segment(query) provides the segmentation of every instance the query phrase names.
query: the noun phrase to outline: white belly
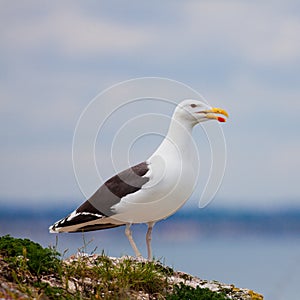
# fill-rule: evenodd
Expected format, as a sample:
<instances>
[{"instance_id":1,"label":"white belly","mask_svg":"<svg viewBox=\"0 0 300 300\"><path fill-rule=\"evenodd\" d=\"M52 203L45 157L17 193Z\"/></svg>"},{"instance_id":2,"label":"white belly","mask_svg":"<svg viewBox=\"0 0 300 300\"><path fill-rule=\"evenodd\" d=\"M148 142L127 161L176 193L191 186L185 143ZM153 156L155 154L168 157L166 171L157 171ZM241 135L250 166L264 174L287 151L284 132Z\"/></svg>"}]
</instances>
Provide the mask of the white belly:
<instances>
[{"instance_id":1,"label":"white belly","mask_svg":"<svg viewBox=\"0 0 300 300\"><path fill-rule=\"evenodd\" d=\"M177 160L172 159L168 160L164 160L158 155L151 158L151 161L149 165L150 171L145 176L150 177L150 179L144 187L140 190L123 198L114 208L115 215L111 217L117 220L128 223L146 223L152 221L157 221L165 218L176 212L189 198L193 190L197 176L197 166L193 165L191 161Z\"/></svg>"}]
</instances>

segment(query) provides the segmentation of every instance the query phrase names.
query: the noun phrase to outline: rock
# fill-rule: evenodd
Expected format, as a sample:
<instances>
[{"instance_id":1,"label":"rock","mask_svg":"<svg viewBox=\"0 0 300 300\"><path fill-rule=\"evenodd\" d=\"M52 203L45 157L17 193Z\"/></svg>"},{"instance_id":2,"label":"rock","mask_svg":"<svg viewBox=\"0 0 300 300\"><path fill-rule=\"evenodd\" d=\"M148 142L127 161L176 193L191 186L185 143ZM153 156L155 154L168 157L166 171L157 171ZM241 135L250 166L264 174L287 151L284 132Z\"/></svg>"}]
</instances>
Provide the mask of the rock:
<instances>
[{"instance_id":1,"label":"rock","mask_svg":"<svg viewBox=\"0 0 300 300\"><path fill-rule=\"evenodd\" d=\"M228 299L237 300L262 300L263 296L251 290L243 288L238 288L231 284L226 284L215 281L204 280L181 271L175 271L171 268L162 264L158 261L150 262L142 258L135 258L126 256L118 258L95 254L91 255L80 253L62 261L60 273L46 274L39 278L35 277L27 271L20 273L22 277L18 283L13 275L15 270L11 269L8 263L0 259L0 266L2 270L2 274L0 274L0 299L30 299L34 298L45 299L50 299L54 297L61 299L65 299L64 295L80 295L80 299L88 299L92 296L97 299L120 298L146 300L163 299L173 291L175 285L179 285L183 284L194 288L205 288L217 293L225 293ZM148 272L150 279L142 278L144 272ZM141 272L133 277L131 273L137 271ZM106 268L109 276L103 275ZM52 293L52 297L48 297L48 293ZM40 283L37 289L36 283ZM159 289L159 293L154 289Z\"/></svg>"},{"instance_id":2,"label":"rock","mask_svg":"<svg viewBox=\"0 0 300 300\"><path fill-rule=\"evenodd\" d=\"M231 284L227 284L221 283L217 281L212 281L204 280L181 271L174 271L170 268L163 265L157 260L155 263L159 268L167 269L167 273L171 269L173 274L168 276L168 281L171 286L182 283L189 286L195 288L198 286L202 288L207 288L214 292L221 292L226 294L229 299L236 300L263 300L263 296L249 289L243 288L238 288ZM125 260L131 260L133 264L136 263L148 263L148 259L125 256L120 258L112 257L108 257L112 262L115 265L122 263ZM64 261L68 264L76 260L84 257L88 259L89 266L93 266L99 255L94 255L80 254L71 257ZM136 299L150 299L148 294L144 294L140 291Z\"/></svg>"}]
</instances>

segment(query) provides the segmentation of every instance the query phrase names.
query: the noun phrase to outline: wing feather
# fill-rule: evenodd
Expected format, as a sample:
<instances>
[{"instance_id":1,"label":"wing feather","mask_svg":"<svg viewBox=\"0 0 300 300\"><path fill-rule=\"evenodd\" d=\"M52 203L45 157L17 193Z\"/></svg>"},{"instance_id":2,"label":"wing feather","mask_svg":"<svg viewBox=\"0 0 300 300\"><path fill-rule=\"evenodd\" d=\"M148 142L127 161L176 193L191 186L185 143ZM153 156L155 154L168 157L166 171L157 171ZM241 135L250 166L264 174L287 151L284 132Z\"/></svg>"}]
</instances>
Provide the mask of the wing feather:
<instances>
[{"instance_id":1,"label":"wing feather","mask_svg":"<svg viewBox=\"0 0 300 300\"><path fill-rule=\"evenodd\" d=\"M150 179L144 175L150 170L146 161L127 169L112 177L103 184L93 195L74 211L66 217L58 221L48 229L52 232L59 232L63 231L66 232L87 231L104 229L124 225L119 222L113 223L111 218L114 214L111 208L116 204L120 202L122 198L129 194L134 193L141 189L143 185L147 183ZM97 220L99 220L99 224L97 224ZM107 218L107 224L105 221Z\"/></svg>"}]
</instances>

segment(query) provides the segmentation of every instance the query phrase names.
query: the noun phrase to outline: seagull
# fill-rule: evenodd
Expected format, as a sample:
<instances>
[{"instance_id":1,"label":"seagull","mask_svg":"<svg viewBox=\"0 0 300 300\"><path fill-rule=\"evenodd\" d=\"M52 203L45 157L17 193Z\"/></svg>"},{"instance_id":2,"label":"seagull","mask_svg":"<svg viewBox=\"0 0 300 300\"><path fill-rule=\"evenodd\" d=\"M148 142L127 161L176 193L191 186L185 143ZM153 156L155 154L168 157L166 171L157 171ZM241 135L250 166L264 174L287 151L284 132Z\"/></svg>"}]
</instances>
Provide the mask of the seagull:
<instances>
[{"instance_id":1,"label":"seagull","mask_svg":"<svg viewBox=\"0 0 300 300\"><path fill-rule=\"evenodd\" d=\"M48 228L51 233L70 232L82 232L106 229L125 225L125 234L137 258L142 256L132 237L131 224L146 223L148 227L146 237L148 260L152 260L152 250L151 246L152 230L155 223L170 216L180 209L192 194L198 176L197 167L199 162L192 135L192 128L199 123L211 120L216 120L224 123L228 114L224 109L212 107L205 103L195 100L187 99L178 104L173 114L167 135L157 149L148 159L117 174L109 179L88 199L80 206L66 217L58 221Z\"/></svg>"}]
</instances>

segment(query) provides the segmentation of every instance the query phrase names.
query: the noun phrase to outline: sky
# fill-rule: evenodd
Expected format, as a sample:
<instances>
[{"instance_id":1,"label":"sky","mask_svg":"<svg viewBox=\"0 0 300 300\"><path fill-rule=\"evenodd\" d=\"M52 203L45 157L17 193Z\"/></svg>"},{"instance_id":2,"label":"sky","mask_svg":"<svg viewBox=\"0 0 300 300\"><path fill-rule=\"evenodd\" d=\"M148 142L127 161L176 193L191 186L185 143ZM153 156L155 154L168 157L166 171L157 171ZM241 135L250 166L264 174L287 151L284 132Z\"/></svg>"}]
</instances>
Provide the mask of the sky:
<instances>
[{"instance_id":1,"label":"sky","mask_svg":"<svg viewBox=\"0 0 300 300\"><path fill-rule=\"evenodd\" d=\"M225 176L214 201L215 205L260 208L268 208L280 206L300 206L299 172L300 168L300 119L300 4L297 0L277 1L131 1L125 5L123 1L90 1L0 0L0 7L0 167L0 202L18 205L46 206L52 203L77 206L84 198L75 177L72 162L72 145L75 128L81 114L97 95L112 86L124 81L142 77L158 77L171 79L187 85L202 95L209 103L226 109L230 115L227 123L222 125L227 147L227 159ZM135 149L137 158L146 159L143 155L156 147L160 139L151 137ZM97 153L105 161L110 152L108 137L97 145ZM161 105L162 112L170 117L174 107ZM103 167L105 176L113 175L113 169L108 164ZM117 128L106 125L106 137L111 136ZM205 138L197 128L195 139L200 141ZM125 120L133 117L128 109L123 115ZM145 111L145 107L135 110L137 114ZM101 99L104 107L111 100ZM147 119L147 131L151 126L151 121ZM199 198L199 188L193 198ZM153 110L146 105L146 113ZM121 146L116 155L122 155ZM157 114L161 108L156 106Z\"/></svg>"}]
</instances>

